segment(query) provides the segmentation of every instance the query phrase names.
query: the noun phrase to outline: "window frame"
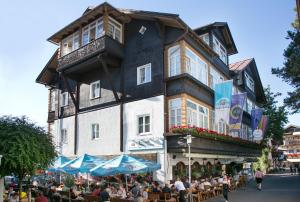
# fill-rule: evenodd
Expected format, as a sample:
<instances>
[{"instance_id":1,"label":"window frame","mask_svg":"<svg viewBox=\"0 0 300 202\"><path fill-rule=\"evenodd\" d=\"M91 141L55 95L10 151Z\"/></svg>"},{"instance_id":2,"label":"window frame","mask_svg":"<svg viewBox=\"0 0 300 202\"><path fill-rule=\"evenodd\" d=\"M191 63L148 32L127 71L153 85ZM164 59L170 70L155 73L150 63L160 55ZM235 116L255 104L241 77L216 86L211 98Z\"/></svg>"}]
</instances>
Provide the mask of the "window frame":
<instances>
[{"instance_id":1,"label":"window frame","mask_svg":"<svg viewBox=\"0 0 300 202\"><path fill-rule=\"evenodd\" d=\"M170 100L169 101L169 128L171 128L177 126L181 126L182 124L182 99L180 98L175 98ZM174 111L174 124L172 124L172 111ZM178 115L179 110L180 112Z\"/></svg>"},{"instance_id":2,"label":"window frame","mask_svg":"<svg viewBox=\"0 0 300 202\"><path fill-rule=\"evenodd\" d=\"M168 76L171 77L176 76L181 74L181 54L180 45L176 45L171 47L168 49ZM177 61L179 58L179 62ZM173 66L170 65L173 64ZM174 72L174 74L171 73ZM174 60L173 62L171 61ZM174 71L171 71L172 70Z\"/></svg>"},{"instance_id":3,"label":"window frame","mask_svg":"<svg viewBox=\"0 0 300 202\"><path fill-rule=\"evenodd\" d=\"M152 134L151 133L151 124L152 126L151 121L151 115L149 114L144 114L140 115L137 115L137 134L141 136L146 135ZM146 117L149 117L149 131L147 132L145 132L146 125L145 123ZM139 129L140 125L139 120L141 118L143 118L143 124L142 122L143 131L140 133Z\"/></svg>"},{"instance_id":4,"label":"window frame","mask_svg":"<svg viewBox=\"0 0 300 202\"><path fill-rule=\"evenodd\" d=\"M50 102L50 112L52 112L56 110L56 105L55 107L56 103L56 90L54 89L52 89L50 95L51 99L50 100L51 104Z\"/></svg>"},{"instance_id":5,"label":"window frame","mask_svg":"<svg viewBox=\"0 0 300 202\"><path fill-rule=\"evenodd\" d=\"M227 50L224 46L214 34L213 36L213 49L218 55L221 60L227 65L228 63L228 57ZM225 58L225 61L222 59L225 54L224 60ZM224 54L224 55L222 54L223 52Z\"/></svg>"},{"instance_id":6,"label":"window frame","mask_svg":"<svg viewBox=\"0 0 300 202\"><path fill-rule=\"evenodd\" d=\"M90 23L84 27L82 28L81 41L81 46L84 46L92 42L90 39L90 32L92 28L95 28L95 39L93 40L96 40L101 37L105 35L105 32L103 24L104 24L103 22L103 18L101 17L97 19ZM99 36L97 36L98 31L99 33L98 26L100 24L102 24L102 34L99 34ZM88 42L84 44L84 36L86 32L88 33L87 38L88 36Z\"/></svg>"},{"instance_id":7,"label":"window frame","mask_svg":"<svg viewBox=\"0 0 300 202\"><path fill-rule=\"evenodd\" d=\"M63 144L68 144L68 140L67 129L66 128L62 128L60 132L61 132L60 137L61 135L61 141L59 141Z\"/></svg>"},{"instance_id":8,"label":"window frame","mask_svg":"<svg viewBox=\"0 0 300 202\"><path fill-rule=\"evenodd\" d=\"M100 127L99 123L92 123L91 126L91 134L92 140L95 140L100 139ZM94 130L94 126L96 126L96 130ZM96 133L94 136L94 132L96 132ZM95 135L99 134L98 135L98 136Z\"/></svg>"},{"instance_id":9,"label":"window frame","mask_svg":"<svg viewBox=\"0 0 300 202\"><path fill-rule=\"evenodd\" d=\"M152 82L152 65L151 63L147 63L147 64L137 67L137 85L140 85ZM144 74L144 82L141 81L141 70L144 69L145 69ZM147 78L147 71L150 75ZM147 70L148 68L148 72Z\"/></svg>"},{"instance_id":10,"label":"window frame","mask_svg":"<svg viewBox=\"0 0 300 202\"><path fill-rule=\"evenodd\" d=\"M119 29L120 33L120 39L118 39L120 40L116 39L116 33L114 30L112 36L109 34L109 30L108 31L107 29L107 35L114 39L114 40L120 41L118 42L123 43L123 25L113 18L109 16L108 27L108 29L109 29L109 26L113 26L115 31L116 28ZM119 28L116 26L120 26Z\"/></svg>"},{"instance_id":11,"label":"window frame","mask_svg":"<svg viewBox=\"0 0 300 202\"><path fill-rule=\"evenodd\" d=\"M65 107L69 105L69 93L67 92L62 92L60 96L61 96L60 99L61 97L60 103L61 107ZM63 100L64 102L64 97L66 94L66 99L64 103Z\"/></svg>"},{"instance_id":12,"label":"window frame","mask_svg":"<svg viewBox=\"0 0 300 202\"><path fill-rule=\"evenodd\" d=\"M244 73L245 77L246 85L252 92L255 92L255 84L253 78L245 71Z\"/></svg>"},{"instance_id":13,"label":"window frame","mask_svg":"<svg viewBox=\"0 0 300 202\"><path fill-rule=\"evenodd\" d=\"M101 82L102 81L98 80L96 81L95 81L91 83L90 84L90 100L96 99L101 97ZM97 86L98 83L99 85L99 95L94 97L92 96L93 94L93 86L97 85L95 86Z\"/></svg>"},{"instance_id":14,"label":"window frame","mask_svg":"<svg viewBox=\"0 0 300 202\"><path fill-rule=\"evenodd\" d=\"M195 126L207 129L211 128L210 127L209 118L210 120L210 113L208 108L189 99L187 99L186 102L186 113L187 113L186 117L186 121L187 125L191 126ZM194 114L193 113L196 113L196 124L189 125L189 119L188 114L190 114L189 111L192 112L192 119L194 118ZM188 102L196 106L196 109L191 109L193 108L188 107ZM204 112L200 111L200 107L203 108ZM204 123L207 123L207 126L205 126L206 124ZM193 121L194 123L195 123L195 121Z\"/></svg>"},{"instance_id":15,"label":"window frame","mask_svg":"<svg viewBox=\"0 0 300 202\"><path fill-rule=\"evenodd\" d=\"M77 31L72 34L71 34L63 39L61 42L61 57L67 55L76 50L80 48L81 46L80 36L79 31ZM70 40L72 44L71 51L70 51L66 53L65 52L64 44L67 42L67 44L70 42ZM78 38L78 47L75 47L75 43L74 43L76 38Z\"/></svg>"}]
</instances>

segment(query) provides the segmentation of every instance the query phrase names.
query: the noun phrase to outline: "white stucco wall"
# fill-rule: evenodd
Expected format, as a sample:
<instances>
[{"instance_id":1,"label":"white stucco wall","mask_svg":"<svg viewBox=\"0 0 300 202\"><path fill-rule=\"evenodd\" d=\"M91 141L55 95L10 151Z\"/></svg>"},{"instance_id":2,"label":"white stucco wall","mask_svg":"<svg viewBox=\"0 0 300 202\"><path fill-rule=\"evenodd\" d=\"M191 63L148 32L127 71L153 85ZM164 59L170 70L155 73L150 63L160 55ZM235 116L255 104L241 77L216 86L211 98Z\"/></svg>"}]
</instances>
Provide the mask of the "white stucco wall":
<instances>
[{"instance_id":1,"label":"white stucco wall","mask_svg":"<svg viewBox=\"0 0 300 202\"><path fill-rule=\"evenodd\" d=\"M129 152L128 147L128 142L133 139L139 139L154 138L158 137L163 138L164 128L164 95L153 97L146 99L136 101L124 104L123 122L124 138L124 146L126 152ZM138 135L138 116L148 114L150 115L150 134L144 135Z\"/></svg>"},{"instance_id":2,"label":"white stucco wall","mask_svg":"<svg viewBox=\"0 0 300 202\"><path fill-rule=\"evenodd\" d=\"M87 153L91 155L116 155L120 154L120 105L112 107L80 114L78 116L79 125L78 126L79 137L78 146L78 155L83 155L81 154ZM98 123L99 125L99 130L100 138L92 140L92 131L91 124Z\"/></svg>"},{"instance_id":3,"label":"white stucco wall","mask_svg":"<svg viewBox=\"0 0 300 202\"><path fill-rule=\"evenodd\" d=\"M56 146L58 152L63 155L72 157L73 155L74 157L74 116L70 116L72 117L62 118L64 119L55 120L54 124L55 125L51 126L51 131L53 131L53 136L54 142ZM65 144L61 144L61 131L62 129L66 129L67 131L67 143Z\"/></svg>"}]
</instances>

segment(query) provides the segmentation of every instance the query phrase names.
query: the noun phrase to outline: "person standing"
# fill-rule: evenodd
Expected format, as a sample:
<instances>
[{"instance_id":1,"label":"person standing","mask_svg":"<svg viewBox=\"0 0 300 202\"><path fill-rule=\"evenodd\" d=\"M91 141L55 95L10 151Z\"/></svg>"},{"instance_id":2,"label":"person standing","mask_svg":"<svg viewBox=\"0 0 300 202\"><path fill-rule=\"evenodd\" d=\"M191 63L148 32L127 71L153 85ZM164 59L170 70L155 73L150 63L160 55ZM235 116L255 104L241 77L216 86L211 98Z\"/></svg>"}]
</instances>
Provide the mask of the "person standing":
<instances>
[{"instance_id":1,"label":"person standing","mask_svg":"<svg viewBox=\"0 0 300 202\"><path fill-rule=\"evenodd\" d=\"M179 193L179 202L185 202L185 193L186 189L182 181L178 178L177 179L177 180L174 185L175 185L176 188Z\"/></svg>"},{"instance_id":2,"label":"person standing","mask_svg":"<svg viewBox=\"0 0 300 202\"><path fill-rule=\"evenodd\" d=\"M257 189L261 191L262 187L261 189L262 184L263 174L260 169L259 167L255 173L255 177L257 185Z\"/></svg>"},{"instance_id":3,"label":"person standing","mask_svg":"<svg viewBox=\"0 0 300 202\"><path fill-rule=\"evenodd\" d=\"M223 178L222 185L223 183L223 196L225 200L225 202L228 202L228 194L230 186L230 180L226 174L225 174Z\"/></svg>"}]
</instances>

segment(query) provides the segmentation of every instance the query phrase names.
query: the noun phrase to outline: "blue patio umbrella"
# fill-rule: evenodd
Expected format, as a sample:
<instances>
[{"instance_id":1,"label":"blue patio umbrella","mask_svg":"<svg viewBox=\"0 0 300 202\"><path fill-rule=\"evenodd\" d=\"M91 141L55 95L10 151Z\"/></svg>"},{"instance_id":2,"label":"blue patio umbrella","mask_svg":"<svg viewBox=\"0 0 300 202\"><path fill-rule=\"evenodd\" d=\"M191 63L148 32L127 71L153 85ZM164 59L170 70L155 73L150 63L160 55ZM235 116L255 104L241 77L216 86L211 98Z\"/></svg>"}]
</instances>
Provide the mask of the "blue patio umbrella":
<instances>
[{"instance_id":1,"label":"blue patio umbrella","mask_svg":"<svg viewBox=\"0 0 300 202\"><path fill-rule=\"evenodd\" d=\"M62 155L61 155L57 157L56 157L55 161L52 164L48 169L48 172L58 172L62 171L61 166L70 161L70 159Z\"/></svg>"},{"instance_id":2,"label":"blue patio umbrella","mask_svg":"<svg viewBox=\"0 0 300 202\"><path fill-rule=\"evenodd\" d=\"M62 170L67 173L71 174L82 173L89 173L90 170L94 167L105 162L105 160L101 158L94 156L89 155L87 154L83 154L85 155L76 158L62 165Z\"/></svg>"},{"instance_id":3,"label":"blue patio umbrella","mask_svg":"<svg viewBox=\"0 0 300 202\"><path fill-rule=\"evenodd\" d=\"M152 172L157 170L161 168L161 165L157 163L134 157L123 154L108 161L102 164L100 164L94 168L90 170L91 175L98 176L109 176L119 174L130 174L139 173Z\"/></svg>"}]
</instances>

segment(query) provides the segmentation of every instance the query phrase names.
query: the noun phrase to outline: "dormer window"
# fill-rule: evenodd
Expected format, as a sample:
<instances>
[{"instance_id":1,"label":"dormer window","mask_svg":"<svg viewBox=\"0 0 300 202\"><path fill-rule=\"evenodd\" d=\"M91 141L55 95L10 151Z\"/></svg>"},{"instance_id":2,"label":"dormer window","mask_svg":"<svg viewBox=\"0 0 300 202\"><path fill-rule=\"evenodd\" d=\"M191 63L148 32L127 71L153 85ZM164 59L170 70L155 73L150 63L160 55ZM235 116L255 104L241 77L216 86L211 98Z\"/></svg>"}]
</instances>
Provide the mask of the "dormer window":
<instances>
[{"instance_id":1,"label":"dormer window","mask_svg":"<svg viewBox=\"0 0 300 202\"><path fill-rule=\"evenodd\" d=\"M75 32L77 33L72 34L66 38L62 41L62 50L61 52L62 56L63 56L79 48L80 47L79 32Z\"/></svg>"},{"instance_id":2,"label":"dormer window","mask_svg":"<svg viewBox=\"0 0 300 202\"><path fill-rule=\"evenodd\" d=\"M82 33L82 44L83 46L100 37L104 35L103 24L102 18L101 18L97 20L84 27Z\"/></svg>"},{"instance_id":3,"label":"dormer window","mask_svg":"<svg viewBox=\"0 0 300 202\"><path fill-rule=\"evenodd\" d=\"M225 48L215 36L213 36L213 50L218 54L220 59L227 65L227 52Z\"/></svg>"}]
</instances>

